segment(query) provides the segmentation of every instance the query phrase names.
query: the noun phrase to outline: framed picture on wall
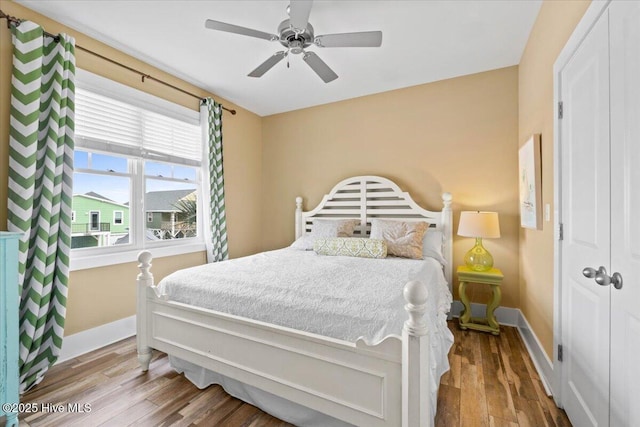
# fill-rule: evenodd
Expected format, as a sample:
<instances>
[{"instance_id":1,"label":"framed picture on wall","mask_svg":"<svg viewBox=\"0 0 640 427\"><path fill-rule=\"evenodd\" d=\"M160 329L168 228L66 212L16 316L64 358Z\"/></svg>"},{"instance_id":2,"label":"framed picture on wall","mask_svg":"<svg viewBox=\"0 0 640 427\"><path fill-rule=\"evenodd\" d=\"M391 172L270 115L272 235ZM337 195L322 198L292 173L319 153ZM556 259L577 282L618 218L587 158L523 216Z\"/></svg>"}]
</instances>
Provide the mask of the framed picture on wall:
<instances>
[{"instance_id":1,"label":"framed picture on wall","mask_svg":"<svg viewBox=\"0 0 640 427\"><path fill-rule=\"evenodd\" d=\"M529 138L519 150L519 198L521 226L527 228L541 230L542 228L541 165L541 134L534 134Z\"/></svg>"}]
</instances>

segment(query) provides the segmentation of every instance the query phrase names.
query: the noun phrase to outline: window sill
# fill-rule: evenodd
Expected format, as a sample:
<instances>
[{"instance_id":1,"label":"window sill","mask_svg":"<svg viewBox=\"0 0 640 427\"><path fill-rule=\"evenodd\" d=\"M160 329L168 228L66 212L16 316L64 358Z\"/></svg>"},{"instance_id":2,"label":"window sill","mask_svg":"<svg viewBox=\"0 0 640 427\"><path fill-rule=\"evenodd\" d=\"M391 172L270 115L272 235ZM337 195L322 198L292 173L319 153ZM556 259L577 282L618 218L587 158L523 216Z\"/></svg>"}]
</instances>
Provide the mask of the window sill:
<instances>
[{"instance_id":1,"label":"window sill","mask_svg":"<svg viewBox=\"0 0 640 427\"><path fill-rule=\"evenodd\" d=\"M148 250L152 254L154 258L179 255L203 251L207 250L203 242L195 242L193 243L160 247L148 247L144 249L140 249L111 253L100 254L78 257L71 253L70 267L70 271L74 271L102 267L133 262L137 262L138 254L143 250Z\"/></svg>"}]
</instances>

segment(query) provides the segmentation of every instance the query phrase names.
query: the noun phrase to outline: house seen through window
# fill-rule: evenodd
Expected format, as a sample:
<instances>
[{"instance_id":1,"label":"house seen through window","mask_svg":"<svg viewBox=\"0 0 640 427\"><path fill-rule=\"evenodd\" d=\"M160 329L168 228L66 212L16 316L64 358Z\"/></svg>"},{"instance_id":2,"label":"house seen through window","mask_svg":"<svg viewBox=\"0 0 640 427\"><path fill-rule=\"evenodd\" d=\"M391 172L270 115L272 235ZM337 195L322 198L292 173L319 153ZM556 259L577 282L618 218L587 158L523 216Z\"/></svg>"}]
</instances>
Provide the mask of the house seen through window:
<instances>
[{"instance_id":1,"label":"house seen through window","mask_svg":"<svg viewBox=\"0 0 640 427\"><path fill-rule=\"evenodd\" d=\"M79 88L76 94L76 148L74 154L74 173L72 211L72 248L86 250L91 248L120 247L142 248L148 245L167 245L198 237L198 207L200 188L201 131L199 125L187 122Z\"/></svg>"},{"instance_id":2,"label":"house seen through window","mask_svg":"<svg viewBox=\"0 0 640 427\"><path fill-rule=\"evenodd\" d=\"M72 226L72 248L84 248L128 244L132 226L130 216L132 176L127 171L129 167L123 167L124 172L116 172L117 163L127 166L129 159L103 155L86 151L76 150L75 156L76 170L74 177L73 209L76 214ZM145 190L144 206L146 214L145 240L149 241L178 239L197 236L197 189L196 181L197 169L192 167L144 162L145 172L144 186ZM98 157L103 167L89 166L89 160ZM161 167L165 172L157 173Z\"/></svg>"},{"instance_id":3,"label":"house seen through window","mask_svg":"<svg viewBox=\"0 0 640 427\"><path fill-rule=\"evenodd\" d=\"M72 248L80 248L110 246L122 243L122 238L130 232L130 222L131 188L132 177L129 171L129 160L124 157L114 156L76 149L74 156L74 192L72 202L73 209L76 213L75 220L72 225ZM119 212L119 221L116 221L116 212Z\"/></svg>"},{"instance_id":4,"label":"house seen through window","mask_svg":"<svg viewBox=\"0 0 640 427\"><path fill-rule=\"evenodd\" d=\"M145 186L147 190L145 196L145 210L147 214L146 238L151 240L158 239L171 239L197 236L197 189L195 184L197 171L194 167L146 162L145 167Z\"/></svg>"}]
</instances>

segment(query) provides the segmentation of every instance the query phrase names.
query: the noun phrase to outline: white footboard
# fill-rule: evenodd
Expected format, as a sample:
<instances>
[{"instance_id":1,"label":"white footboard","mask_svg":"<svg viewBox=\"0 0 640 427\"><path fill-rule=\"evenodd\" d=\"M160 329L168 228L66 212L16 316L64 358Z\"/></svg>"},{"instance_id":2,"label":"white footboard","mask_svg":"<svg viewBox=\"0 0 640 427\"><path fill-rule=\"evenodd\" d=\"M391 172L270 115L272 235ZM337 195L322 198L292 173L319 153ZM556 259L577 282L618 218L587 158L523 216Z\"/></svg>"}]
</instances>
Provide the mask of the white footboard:
<instances>
[{"instance_id":1,"label":"white footboard","mask_svg":"<svg viewBox=\"0 0 640 427\"><path fill-rule=\"evenodd\" d=\"M427 287L419 282L409 282L404 289L409 317L404 327L402 338L390 336L376 346L369 346L362 342L351 343L166 300L159 295L150 272L151 254L144 250L139 256L140 270L137 281L137 331L138 357L143 370L148 370L152 349L157 349L289 400L359 426L427 427L433 423L429 402L429 341L424 315L427 298Z\"/></svg>"}]
</instances>

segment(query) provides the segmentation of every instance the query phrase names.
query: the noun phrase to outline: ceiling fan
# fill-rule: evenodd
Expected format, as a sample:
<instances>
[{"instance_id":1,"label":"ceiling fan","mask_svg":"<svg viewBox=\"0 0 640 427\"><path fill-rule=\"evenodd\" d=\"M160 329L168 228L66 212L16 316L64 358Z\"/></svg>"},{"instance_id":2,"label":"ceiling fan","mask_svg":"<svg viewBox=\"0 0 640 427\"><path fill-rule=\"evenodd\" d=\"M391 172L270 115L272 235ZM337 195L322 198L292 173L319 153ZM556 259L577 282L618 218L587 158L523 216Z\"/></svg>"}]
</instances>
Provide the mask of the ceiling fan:
<instances>
[{"instance_id":1,"label":"ceiling fan","mask_svg":"<svg viewBox=\"0 0 640 427\"><path fill-rule=\"evenodd\" d=\"M278 51L247 75L251 77L260 77L290 54L303 54L302 58L325 83L335 80L338 76L316 53L305 49L313 45L320 47L380 47L382 42L382 31L373 31L329 34L315 36L313 26L308 22L313 0L292 0L288 8L289 18L281 22L278 27L278 34L272 34L248 28L209 19L205 23L205 27L209 29L227 32L279 42L287 50Z\"/></svg>"}]
</instances>

